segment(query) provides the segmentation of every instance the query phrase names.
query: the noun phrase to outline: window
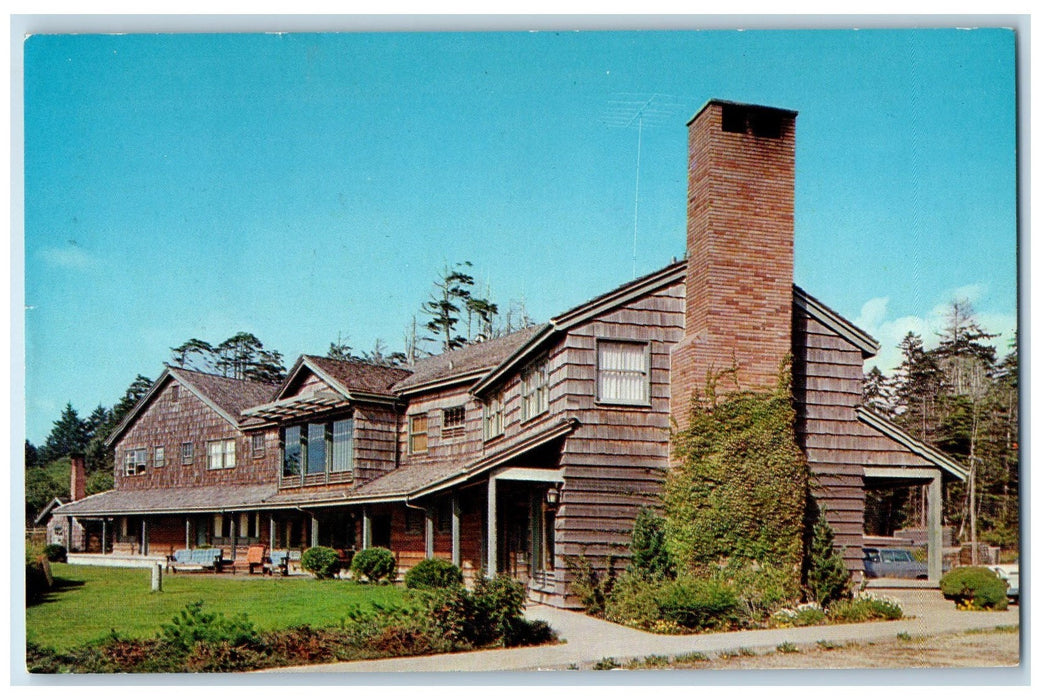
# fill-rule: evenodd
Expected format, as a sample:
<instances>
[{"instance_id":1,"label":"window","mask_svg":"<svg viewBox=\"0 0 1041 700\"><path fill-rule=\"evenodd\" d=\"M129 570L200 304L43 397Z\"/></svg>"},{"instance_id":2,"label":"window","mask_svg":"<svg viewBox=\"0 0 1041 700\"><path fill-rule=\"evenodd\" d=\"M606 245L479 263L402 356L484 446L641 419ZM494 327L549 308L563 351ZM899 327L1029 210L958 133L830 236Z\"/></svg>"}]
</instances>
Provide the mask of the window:
<instances>
[{"instance_id":1,"label":"window","mask_svg":"<svg viewBox=\"0 0 1041 700\"><path fill-rule=\"evenodd\" d=\"M484 405L484 414L483 418L484 428L484 439L489 440L503 434L503 397L502 392L488 399Z\"/></svg>"},{"instance_id":2,"label":"window","mask_svg":"<svg viewBox=\"0 0 1041 700\"><path fill-rule=\"evenodd\" d=\"M326 460L328 455L326 440L327 425L323 423L313 423L308 425L307 432L305 474L318 474L325 473L327 468Z\"/></svg>"},{"instance_id":3,"label":"window","mask_svg":"<svg viewBox=\"0 0 1041 700\"><path fill-rule=\"evenodd\" d=\"M649 346L645 343L603 340L598 342L597 400L604 403L635 405L645 405L649 403Z\"/></svg>"},{"instance_id":4,"label":"window","mask_svg":"<svg viewBox=\"0 0 1041 700\"><path fill-rule=\"evenodd\" d=\"M194 463L194 444L191 442L186 442L181 444L181 462L186 465Z\"/></svg>"},{"instance_id":5,"label":"window","mask_svg":"<svg viewBox=\"0 0 1041 700\"><path fill-rule=\"evenodd\" d=\"M450 439L464 436L465 422L465 406L460 406L443 410L441 439Z\"/></svg>"},{"instance_id":6,"label":"window","mask_svg":"<svg viewBox=\"0 0 1041 700\"><path fill-rule=\"evenodd\" d=\"M524 421L532 418L548 410L548 361L544 358L530 365L522 374L521 385L521 420Z\"/></svg>"},{"instance_id":7,"label":"window","mask_svg":"<svg viewBox=\"0 0 1041 700\"><path fill-rule=\"evenodd\" d=\"M177 384L172 385L170 390L171 400L178 403L180 394L180 386Z\"/></svg>"},{"instance_id":8,"label":"window","mask_svg":"<svg viewBox=\"0 0 1041 700\"><path fill-rule=\"evenodd\" d=\"M410 454L422 454L428 451L427 429L428 425L428 418L426 413L411 416L409 420L409 450Z\"/></svg>"},{"instance_id":9,"label":"window","mask_svg":"<svg viewBox=\"0 0 1041 700\"><path fill-rule=\"evenodd\" d=\"M256 433L251 436L251 450L253 458L255 459L263 457L265 453L265 435L262 433Z\"/></svg>"},{"instance_id":10,"label":"window","mask_svg":"<svg viewBox=\"0 0 1041 700\"><path fill-rule=\"evenodd\" d=\"M353 419L344 419L332 422L332 450L331 471L336 473L353 471Z\"/></svg>"},{"instance_id":11,"label":"window","mask_svg":"<svg viewBox=\"0 0 1041 700\"><path fill-rule=\"evenodd\" d=\"M146 473L147 463L147 449L144 448L128 449L125 455L125 461L124 472L126 476L140 475Z\"/></svg>"},{"instance_id":12,"label":"window","mask_svg":"<svg viewBox=\"0 0 1041 700\"><path fill-rule=\"evenodd\" d=\"M283 476L297 476L301 474L302 455L301 425L286 427L283 431Z\"/></svg>"},{"instance_id":13,"label":"window","mask_svg":"<svg viewBox=\"0 0 1041 700\"><path fill-rule=\"evenodd\" d=\"M353 469L353 418L346 418L330 422L312 423L305 425L286 426L282 431L282 477L288 477L333 473L350 473Z\"/></svg>"},{"instance_id":14,"label":"window","mask_svg":"<svg viewBox=\"0 0 1041 700\"><path fill-rule=\"evenodd\" d=\"M235 439L222 440L213 441L207 442L207 468L213 470L235 468Z\"/></svg>"},{"instance_id":15,"label":"window","mask_svg":"<svg viewBox=\"0 0 1041 700\"><path fill-rule=\"evenodd\" d=\"M154 466L157 468L161 468L165 466L165 446L156 446L154 449Z\"/></svg>"}]
</instances>

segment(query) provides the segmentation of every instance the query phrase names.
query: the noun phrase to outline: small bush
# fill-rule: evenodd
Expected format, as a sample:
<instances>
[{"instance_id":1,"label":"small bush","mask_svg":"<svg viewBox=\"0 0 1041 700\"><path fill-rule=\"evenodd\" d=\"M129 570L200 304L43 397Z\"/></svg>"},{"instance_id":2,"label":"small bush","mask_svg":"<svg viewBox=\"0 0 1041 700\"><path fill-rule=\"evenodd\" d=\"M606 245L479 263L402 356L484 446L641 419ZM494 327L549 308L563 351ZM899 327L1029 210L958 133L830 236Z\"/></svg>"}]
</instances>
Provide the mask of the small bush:
<instances>
[{"instance_id":1,"label":"small bush","mask_svg":"<svg viewBox=\"0 0 1041 700\"><path fill-rule=\"evenodd\" d=\"M599 615L605 612L605 606L616 581L614 569L615 559L612 555L607 558L608 570L606 576L601 575L592 565L584 554L577 557L565 555L564 559L570 581L569 586L570 592L578 597L581 604L588 614Z\"/></svg>"},{"instance_id":2,"label":"small bush","mask_svg":"<svg viewBox=\"0 0 1041 700\"><path fill-rule=\"evenodd\" d=\"M676 574L665 544L665 519L648 508L641 508L636 517L632 531L630 548L631 559L627 570L634 575L646 578L664 577L671 578Z\"/></svg>"},{"instance_id":3,"label":"small bush","mask_svg":"<svg viewBox=\"0 0 1041 700\"><path fill-rule=\"evenodd\" d=\"M233 646L255 643L259 640L258 632L245 614L227 618L221 613L203 613L203 602L199 601L185 606L178 616L173 619L171 624L162 626L159 639L173 647L190 652L198 643L209 644L218 644L227 643Z\"/></svg>"},{"instance_id":4,"label":"small bush","mask_svg":"<svg viewBox=\"0 0 1041 700\"><path fill-rule=\"evenodd\" d=\"M627 574L620 578L607 603L606 617L613 621L662 632L681 631L677 629L656 629L663 621L687 630L724 629L732 628L739 619L738 609L739 603L735 590L728 584L720 580L683 577L674 580L646 580Z\"/></svg>"},{"instance_id":5,"label":"small bush","mask_svg":"<svg viewBox=\"0 0 1041 700\"><path fill-rule=\"evenodd\" d=\"M809 594L815 601L826 607L833 601L849 598L851 594L851 576L844 563L841 552L834 548L834 533L826 518L826 511L822 506L812 528L809 550L806 563L806 583Z\"/></svg>"},{"instance_id":6,"label":"small bush","mask_svg":"<svg viewBox=\"0 0 1041 700\"><path fill-rule=\"evenodd\" d=\"M807 603L791 608L784 608L774 612L769 619L772 625L778 627L800 627L817 625L825 622L827 618L825 611L816 603Z\"/></svg>"},{"instance_id":7,"label":"small bush","mask_svg":"<svg viewBox=\"0 0 1041 700\"><path fill-rule=\"evenodd\" d=\"M1007 585L995 572L985 567L970 567L955 568L944 575L940 582L941 590L946 599L955 601L960 608L978 610L1006 610L1008 606Z\"/></svg>"},{"instance_id":8,"label":"small bush","mask_svg":"<svg viewBox=\"0 0 1041 700\"><path fill-rule=\"evenodd\" d=\"M422 588L429 588L434 589L455 587L462 584L463 578L461 569L450 562L440 559L426 559L410 569L404 577L406 587L411 589Z\"/></svg>"},{"instance_id":9,"label":"small bush","mask_svg":"<svg viewBox=\"0 0 1041 700\"><path fill-rule=\"evenodd\" d=\"M310 548L303 552L301 559L301 566L307 571L311 572L319 579L329 579L334 577L339 570L339 557L335 549L322 546Z\"/></svg>"},{"instance_id":10,"label":"small bush","mask_svg":"<svg viewBox=\"0 0 1041 700\"><path fill-rule=\"evenodd\" d=\"M396 571L396 559L390 550L380 547L375 547L359 551L353 558L351 568L355 575L363 577L370 582L377 583L385 579L393 581Z\"/></svg>"},{"instance_id":11,"label":"small bush","mask_svg":"<svg viewBox=\"0 0 1041 700\"><path fill-rule=\"evenodd\" d=\"M801 653L799 648L794 642L786 641L776 646L776 650L781 653Z\"/></svg>"},{"instance_id":12,"label":"small bush","mask_svg":"<svg viewBox=\"0 0 1041 700\"><path fill-rule=\"evenodd\" d=\"M847 623L864 622L874 620L890 620L903 619L903 610L898 602L888 597L868 595L862 595L852 599L837 601L828 609L828 616L831 621L838 623Z\"/></svg>"},{"instance_id":13,"label":"small bush","mask_svg":"<svg viewBox=\"0 0 1041 700\"><path fill-rule=\"evenodd\" d=\"M51 562L67 562L67 551L65 547L59 544L47 544L43 550L43 555Z\"/></svg>"}]
</instances>

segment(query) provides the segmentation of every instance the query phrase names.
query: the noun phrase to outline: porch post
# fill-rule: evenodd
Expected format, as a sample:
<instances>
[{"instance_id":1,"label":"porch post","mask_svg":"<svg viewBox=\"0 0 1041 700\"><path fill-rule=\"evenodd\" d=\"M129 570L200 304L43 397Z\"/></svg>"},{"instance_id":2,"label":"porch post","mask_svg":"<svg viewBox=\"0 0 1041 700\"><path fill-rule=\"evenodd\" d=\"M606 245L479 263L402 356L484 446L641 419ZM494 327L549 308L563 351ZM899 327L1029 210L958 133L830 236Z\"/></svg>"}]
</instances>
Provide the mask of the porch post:
<instances>
[{"instance_id":1,"label":"porch post","mask_svg":"<svg viewBox=\"0 0 1041 700\"><path fill-rule=\"evenodd\" d=\"M140 555L148 555L148 543L147 520L142 517L141 530L141 536Z\"/></svg>"},{"instance_id":2,"label":"porch post","mask_svg":"<svg viewBox=\"0 0 1041 700\"><path fill-rule=\"evenodd\" d=\"M371 547L371 515L368 507L363 505L362 514L362 549L367 549Z\"/></svg>"},{"instance_id":3,"label":"porch post","mask_svg":"<svg viewBox=\"0 0 1041 700\"><path fill-rule=\"evenodd\" d=\"M451 496L451 511L452 515L451 522L451 533L452 563L456 566L461 566L460 529L460 512L458 494L454 491Z\"/></svg>"},{"instance_id":4,"label":"porch post","mask_svg":"<svg viewBox=\"0 0 1041 700\"><path fill-rule=\"evenodd\" d=\"M269 549L273 550L276 546L275 538L276 536L276 527L274 515L273 513L269 515Z\"/></svg>"},{"instance_id":5,"label":"porch post","mask_svg":"<svg viewBox=\"0 0 1041 700\"><path fill-rule=\"evenodd\" d=\"M425 558L432 559L434 555L434 518L433 507L427 506L424 511Z\"/></svg>"},{"instance_id":6,"label":"porch post","mask_svg":"<svg viewBox=\"0 0 1041 700\"><path fill-rule=\"evenodd\" d=\"M107 520L104 518L102 518L102 530L101 549L101 553L104 554L106 553L107 527ZM71 537L71 526L70 528L70 539ZM69 547L69 551L71 551L71 547Z\"/></svg>"},{"instance_id":7,"label":"porch post","mask_svg":"<svg viewBox=\"0 0 1041 700\"><path fill-rule=\"evenodd\" d=\"M318 520L315 516L311 516L311 547L318 547L319 528Z\"/></svg>"},{"instance_id":8,"label":"porch post","mask_svg":"<svg viewBox=\"0 0 1041 700\"><path fill-rule=\"evenodd\" d=\"M495 577L497 573L497 507L496 478L492 475L489 479L487 497L487 558L488 570L486 574L489 577Z\"/></svg>"},{"instance_id":9,"label":"porch post","mask_svg":"<svg viewBox=\"0 0 1041 700\"><path fill-rule=\"evenodd\" d=\"M237 559L236 554L238 534L238 519L234 513L225 516L230 518L230 525L229 530L231 545L230 559L233 560Z\"/></svg>"},{"instance_id":10,"label":"porch post","mask_svg":"<svg viewBox=\"0 0 1041 700\"><path fill-rule=\"evenodd\" d=\"M190 518L186 516L185 519L185 549L191 549L190 528Z\"/></svg>"},{"instance_id":11,"label":"porch post","mask_svg":"<svg viewBox=\"0 0 1041 700\"><path fill-rule=\"evenodd\" d=\"M930 581L938 583L942 577L942 476L938 469L928 485L928 496L927 500L928 516L928 577Z\"/></svg>"}]
</instances>

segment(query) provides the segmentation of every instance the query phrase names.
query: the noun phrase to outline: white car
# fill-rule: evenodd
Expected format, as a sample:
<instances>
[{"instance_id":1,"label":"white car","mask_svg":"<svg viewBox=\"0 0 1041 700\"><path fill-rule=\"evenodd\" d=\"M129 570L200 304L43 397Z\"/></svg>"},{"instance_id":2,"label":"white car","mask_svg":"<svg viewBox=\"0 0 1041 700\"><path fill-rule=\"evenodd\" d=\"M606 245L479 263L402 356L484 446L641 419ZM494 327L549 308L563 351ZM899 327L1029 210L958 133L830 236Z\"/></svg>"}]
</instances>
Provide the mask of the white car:
<instances>
[{"instance_id":1,"label":"white car","mask_svg":"<svg viewBox=\"0 0 1041 700\"><path fill-rule=\"evenodd\" d=\"M998 577L1005 581L1007 585L1007 595L1009 599L1018 603L1019 597L1019 577L1018 564L1000 564L986 566L996 573Z\"/></svg>"}]
</instances>

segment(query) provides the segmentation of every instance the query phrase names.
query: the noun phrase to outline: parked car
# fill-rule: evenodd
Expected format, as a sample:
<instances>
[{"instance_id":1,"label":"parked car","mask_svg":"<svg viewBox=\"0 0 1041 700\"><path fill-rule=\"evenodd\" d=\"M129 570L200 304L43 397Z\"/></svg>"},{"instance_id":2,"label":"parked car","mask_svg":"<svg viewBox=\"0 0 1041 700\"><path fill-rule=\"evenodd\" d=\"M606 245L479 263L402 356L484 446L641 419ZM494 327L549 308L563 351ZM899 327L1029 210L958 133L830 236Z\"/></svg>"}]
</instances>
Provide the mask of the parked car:
<instances>
[{"instance_id":1,"label":"parked car","mask_svg":"<svg viewBox=\"0 0 1041 700\"><path fill-rule=\"evenodd\" d=\"M1005 581L1008 587L1006 593L1009 599L1018 603L1019 597L1019 577L1018 564L1000 564L986 566L996 573L998 577Z\"/></svg>"},{"instance_id":2,"label":"parked car","mask_svg":"<svg viewBox=\"0 0 1041 700\"><path fill-rule=\"evenodd\" d=\"M896 578L927 579L929 574L926 562L917 561L910 550L897 548L864 547L864 563L865 575L869 578Z\"/></svg>"}]
</instances>

